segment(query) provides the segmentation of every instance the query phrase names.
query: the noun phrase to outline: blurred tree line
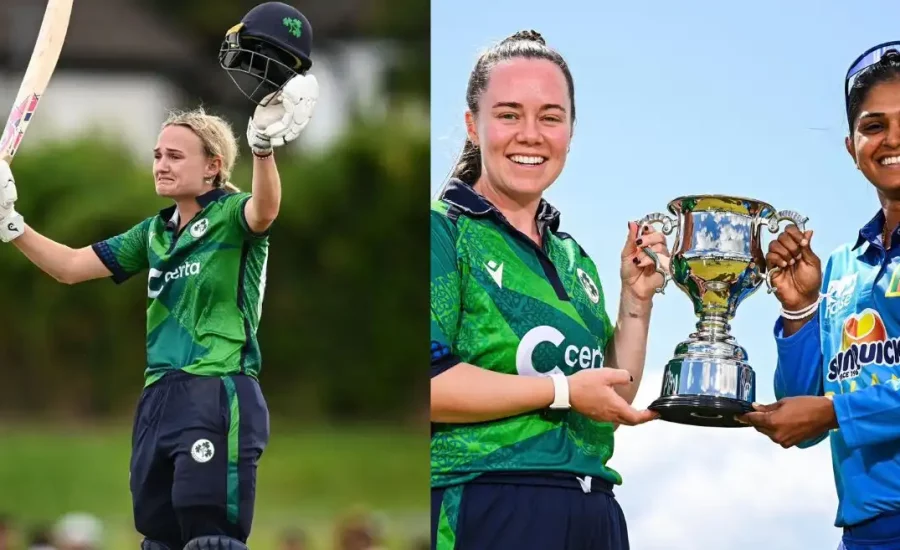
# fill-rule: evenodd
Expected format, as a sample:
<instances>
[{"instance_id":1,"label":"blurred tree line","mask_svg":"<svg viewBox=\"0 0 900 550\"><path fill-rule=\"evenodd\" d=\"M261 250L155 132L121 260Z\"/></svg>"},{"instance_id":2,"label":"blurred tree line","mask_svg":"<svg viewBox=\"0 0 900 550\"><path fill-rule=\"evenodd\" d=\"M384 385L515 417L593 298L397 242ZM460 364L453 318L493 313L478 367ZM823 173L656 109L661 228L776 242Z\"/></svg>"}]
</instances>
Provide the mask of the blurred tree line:
<instances>
[{"instance_id":1,"label":"blurred tree line","mask_svg":"<svg viewBox=\"0 0 900 550\"><path fill-rule=\"evenodd\" d=\"M345 40L390 40L398 57L389 70L388 85L392 98L398 100L411 97L428 98L430 94L430 0L339 0L325 3L306 0L280 0L299 9L310 21L314 34L313 54L335 42ZM227 29L237 23L243 15L264 0L140 0L143 4L167 20L169 24L196 39L203 51L217 52Z\"/></svg>"},{"instance_id":2,"label":"blurred tree line","mask_svg":"<svg viewBox=\"0 0 900 550\"><path fill-rule=\"evenodd\" d=\"M394 121L376 124L359 121L353 123L340 144L317 155L277 153L283 184L283 208L272 232L267 287L259 336L263 358L261 380L273 417L289 417L307 421L398 420L423 409L428 400L423 341L427 316L427 209L422 207L429 167L428 127ZM0 248L0 296L5 310L4 328L0 333L0 415L88 417L131 415L143 383L145 355L146 273L118 286L105 279L71 287L59 284L33 266L9 244ZM36 230L71 247L81 247L123 231L169 204L154 194L150 156L136 160L115 144L86 139L21 149L13 166L19 189L18 209ZM243 157L232 180L243 189L250 190L250 163Z\"/></svg>"}]
</instances>

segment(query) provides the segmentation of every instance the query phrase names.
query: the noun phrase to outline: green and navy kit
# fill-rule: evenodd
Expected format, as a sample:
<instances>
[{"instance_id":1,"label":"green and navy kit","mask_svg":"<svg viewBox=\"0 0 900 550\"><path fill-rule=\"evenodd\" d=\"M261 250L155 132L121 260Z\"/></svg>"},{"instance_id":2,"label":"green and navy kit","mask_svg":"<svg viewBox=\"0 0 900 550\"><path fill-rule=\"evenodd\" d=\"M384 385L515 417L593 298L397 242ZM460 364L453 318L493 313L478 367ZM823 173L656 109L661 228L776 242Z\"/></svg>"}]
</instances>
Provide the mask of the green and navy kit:
<instances>
[{"instance_id":1,"label":"green and navy kit","mask_svg":"<svg viewBox=\"0 0 900 550\"><path fill-rule=\"evenodd\" d=\"M900 245L885 251L881 235L886 220L880 211L860 232L856 242L843 245L830 255L825 266L821 291L823 295L818 314L793 335L784 338L782 319L776 320L775 333L778 355L774 382L776 397L804 395L832 395L839 428L830 432L834 477L839 501L835 525L841 527L852 525L886 514L900 514ZM828 433L798 446L809 447L828 438ZM895 231L891 240L900 243L900 232Z\"/></svg>"},{"instance_id":2,"label":"green and navy kit","mask_svg":"<svg viewBox=\"0 0 900 550\"><path fill-rule=\"evenodd\" d=\"M147 341L147 364L145 372L145 388L169 372L179 370L198 375L219 376L242 374L257 377L261 367L260 352L256 335L263 301L268 250L268 232L256 235L247 224L243 210L250 193L231 193L216 189L197 198L202 209L180 232L177 208L172 206L143 221L124 233L92 245L94 250L112 274L112 280L119 284L141 272L148 270Z\"/></svg>"},{"instance_id":3,"label":"green and navy kit","mask_svg":"<svg viewBox=\"0 0 900 550\"><path fill-rule=\"evenodd\" d=\"M431 207L431 372L432 378L461 362L502 373L539 377L555 371L570 375L582 369L601 368L613 328L606 313L603 292L594 263L573 238L559 231L559 212L543 200L536 216L543 240L540 247L513 227L493 205L462 181L452 180ZM433 423L431 446L432 487L445 487L467 482L489 473L567 473L601 478L616 484L622 483L620 475L606 465L613 453L613 425L592 420L572 410L564 411L545 409L495 421L473 424Z\"/></svg>"}]
</instances>

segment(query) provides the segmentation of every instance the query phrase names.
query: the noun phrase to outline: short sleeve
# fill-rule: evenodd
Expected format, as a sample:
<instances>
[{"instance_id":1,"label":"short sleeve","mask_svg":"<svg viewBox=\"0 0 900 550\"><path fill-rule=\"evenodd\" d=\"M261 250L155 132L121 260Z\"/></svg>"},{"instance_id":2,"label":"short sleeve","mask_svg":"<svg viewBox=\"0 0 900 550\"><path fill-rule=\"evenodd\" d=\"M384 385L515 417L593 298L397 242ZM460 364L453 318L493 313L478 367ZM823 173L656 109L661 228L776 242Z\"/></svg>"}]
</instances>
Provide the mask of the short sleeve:
<instances>
[{"instance_id":1,"label":"short sleeve","mask_svg":"<svg viewBox=\"0 0 900 550\"><path fill-rule=\"evenodd\" d=\"M249 226L246 217L246 205L252 194L245 192L239 192L235 193L230 193L221 199L223 206L224 215L229 224L238 229L244 237L261 239L269 236L270 228L260 233L254 232Z\"/></svg>"},{"instance_id":2,"label":"short sleeve","mask_svg":"<svg viewBox=\"0 0 900 550\"><path fill-rule=\"evenodd\" d=\"M431 376L434 377L461 362L460 358L453 353L454 345L457 336L461 309L460 276L457 259L456 240L456 228L452 221L440 213L432 211L431 220L430 256L431 260L431 292L430 296L431 312Z\"/></svg>"},{"instance_id":3,"label":"short sleeve","mask_svg":"<svg viewBox=\"0 0 900 550\"><path fill-rule=\"evenodd\" d=\"M149 230L152 219L147 219L123 233L93 244L92 248L102 262L112 274L112 280L117 284L122 283L149 267L148 250Z\"/></svg>"}]
</instances>

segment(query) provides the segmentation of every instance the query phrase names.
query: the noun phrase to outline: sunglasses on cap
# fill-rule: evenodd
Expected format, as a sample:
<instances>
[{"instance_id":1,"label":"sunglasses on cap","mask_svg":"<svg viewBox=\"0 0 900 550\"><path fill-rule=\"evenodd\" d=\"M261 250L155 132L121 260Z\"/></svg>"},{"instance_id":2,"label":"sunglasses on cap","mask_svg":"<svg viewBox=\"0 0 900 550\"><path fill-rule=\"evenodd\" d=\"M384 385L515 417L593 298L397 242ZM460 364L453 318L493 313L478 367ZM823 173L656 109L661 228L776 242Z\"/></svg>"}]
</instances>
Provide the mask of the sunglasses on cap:
<instances>
[{"instance_id":1,"label":"sunglasses on cap","mask_svg":"<svg viewBox=\"0 0 900 550\"><path fill-rule=\"evenodd\" d=\"M858 57L850 66L845 77L845 103L847 111L849 112L849 95L853 85L862 73L871 67L879 63L884 56L889 52L893 52L900 55L900 41L890 41L875 46L869 49Z\"/></svg>"}]
</instances>

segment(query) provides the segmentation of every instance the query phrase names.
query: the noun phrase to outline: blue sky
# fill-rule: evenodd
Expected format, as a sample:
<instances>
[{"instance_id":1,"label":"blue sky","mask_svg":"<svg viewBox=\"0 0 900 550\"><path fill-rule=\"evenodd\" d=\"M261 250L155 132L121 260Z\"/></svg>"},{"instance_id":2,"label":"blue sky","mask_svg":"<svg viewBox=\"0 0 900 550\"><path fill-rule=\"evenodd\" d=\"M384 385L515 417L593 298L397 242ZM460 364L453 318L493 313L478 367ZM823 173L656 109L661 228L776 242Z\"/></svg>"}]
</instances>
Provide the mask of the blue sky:
<instances>
[{"instance_id":1,"label":"blue sky","mask_svg":"<svg viewBox=\"0 0 900 550\"><path fill-rule=\"evenodd\" d=\"M464 95L468 76L480 50L521 29L535 29L567 59L575 78L578 119L567 167L546 196L562 213L562 230L571 233L595 260L614 316L619 288L617 258L624 240L627 221L664 208L670 199L692 193L736 194L764 200L779 209L794 209L809 217L814 249L823 257L841 243L855 239L858 230L879 208L874 190L856 169L844 148L843 74L854 57L876 43L899 38L900 3L885 1L848 2L800 0L789 2L642 1L632 2L457 0L432 2L432 196L445 179L464 141ZM806 451L781 449L753 431L703 429L659 423L619 431L613 465L626 479L618 493L631 526L634 550L719 548L725 539L730 549L835 548L840 534L832 526L836 502L827 443ZM656 301L645 378L635 405L645 407L659 394L662 367L695 324L687 298L673 285ZM757 373L759 401L771 402L775 349L770 330L778 312L777 299L761 290L742 303L732 327Z\"/></svg>"}]
</instances>

